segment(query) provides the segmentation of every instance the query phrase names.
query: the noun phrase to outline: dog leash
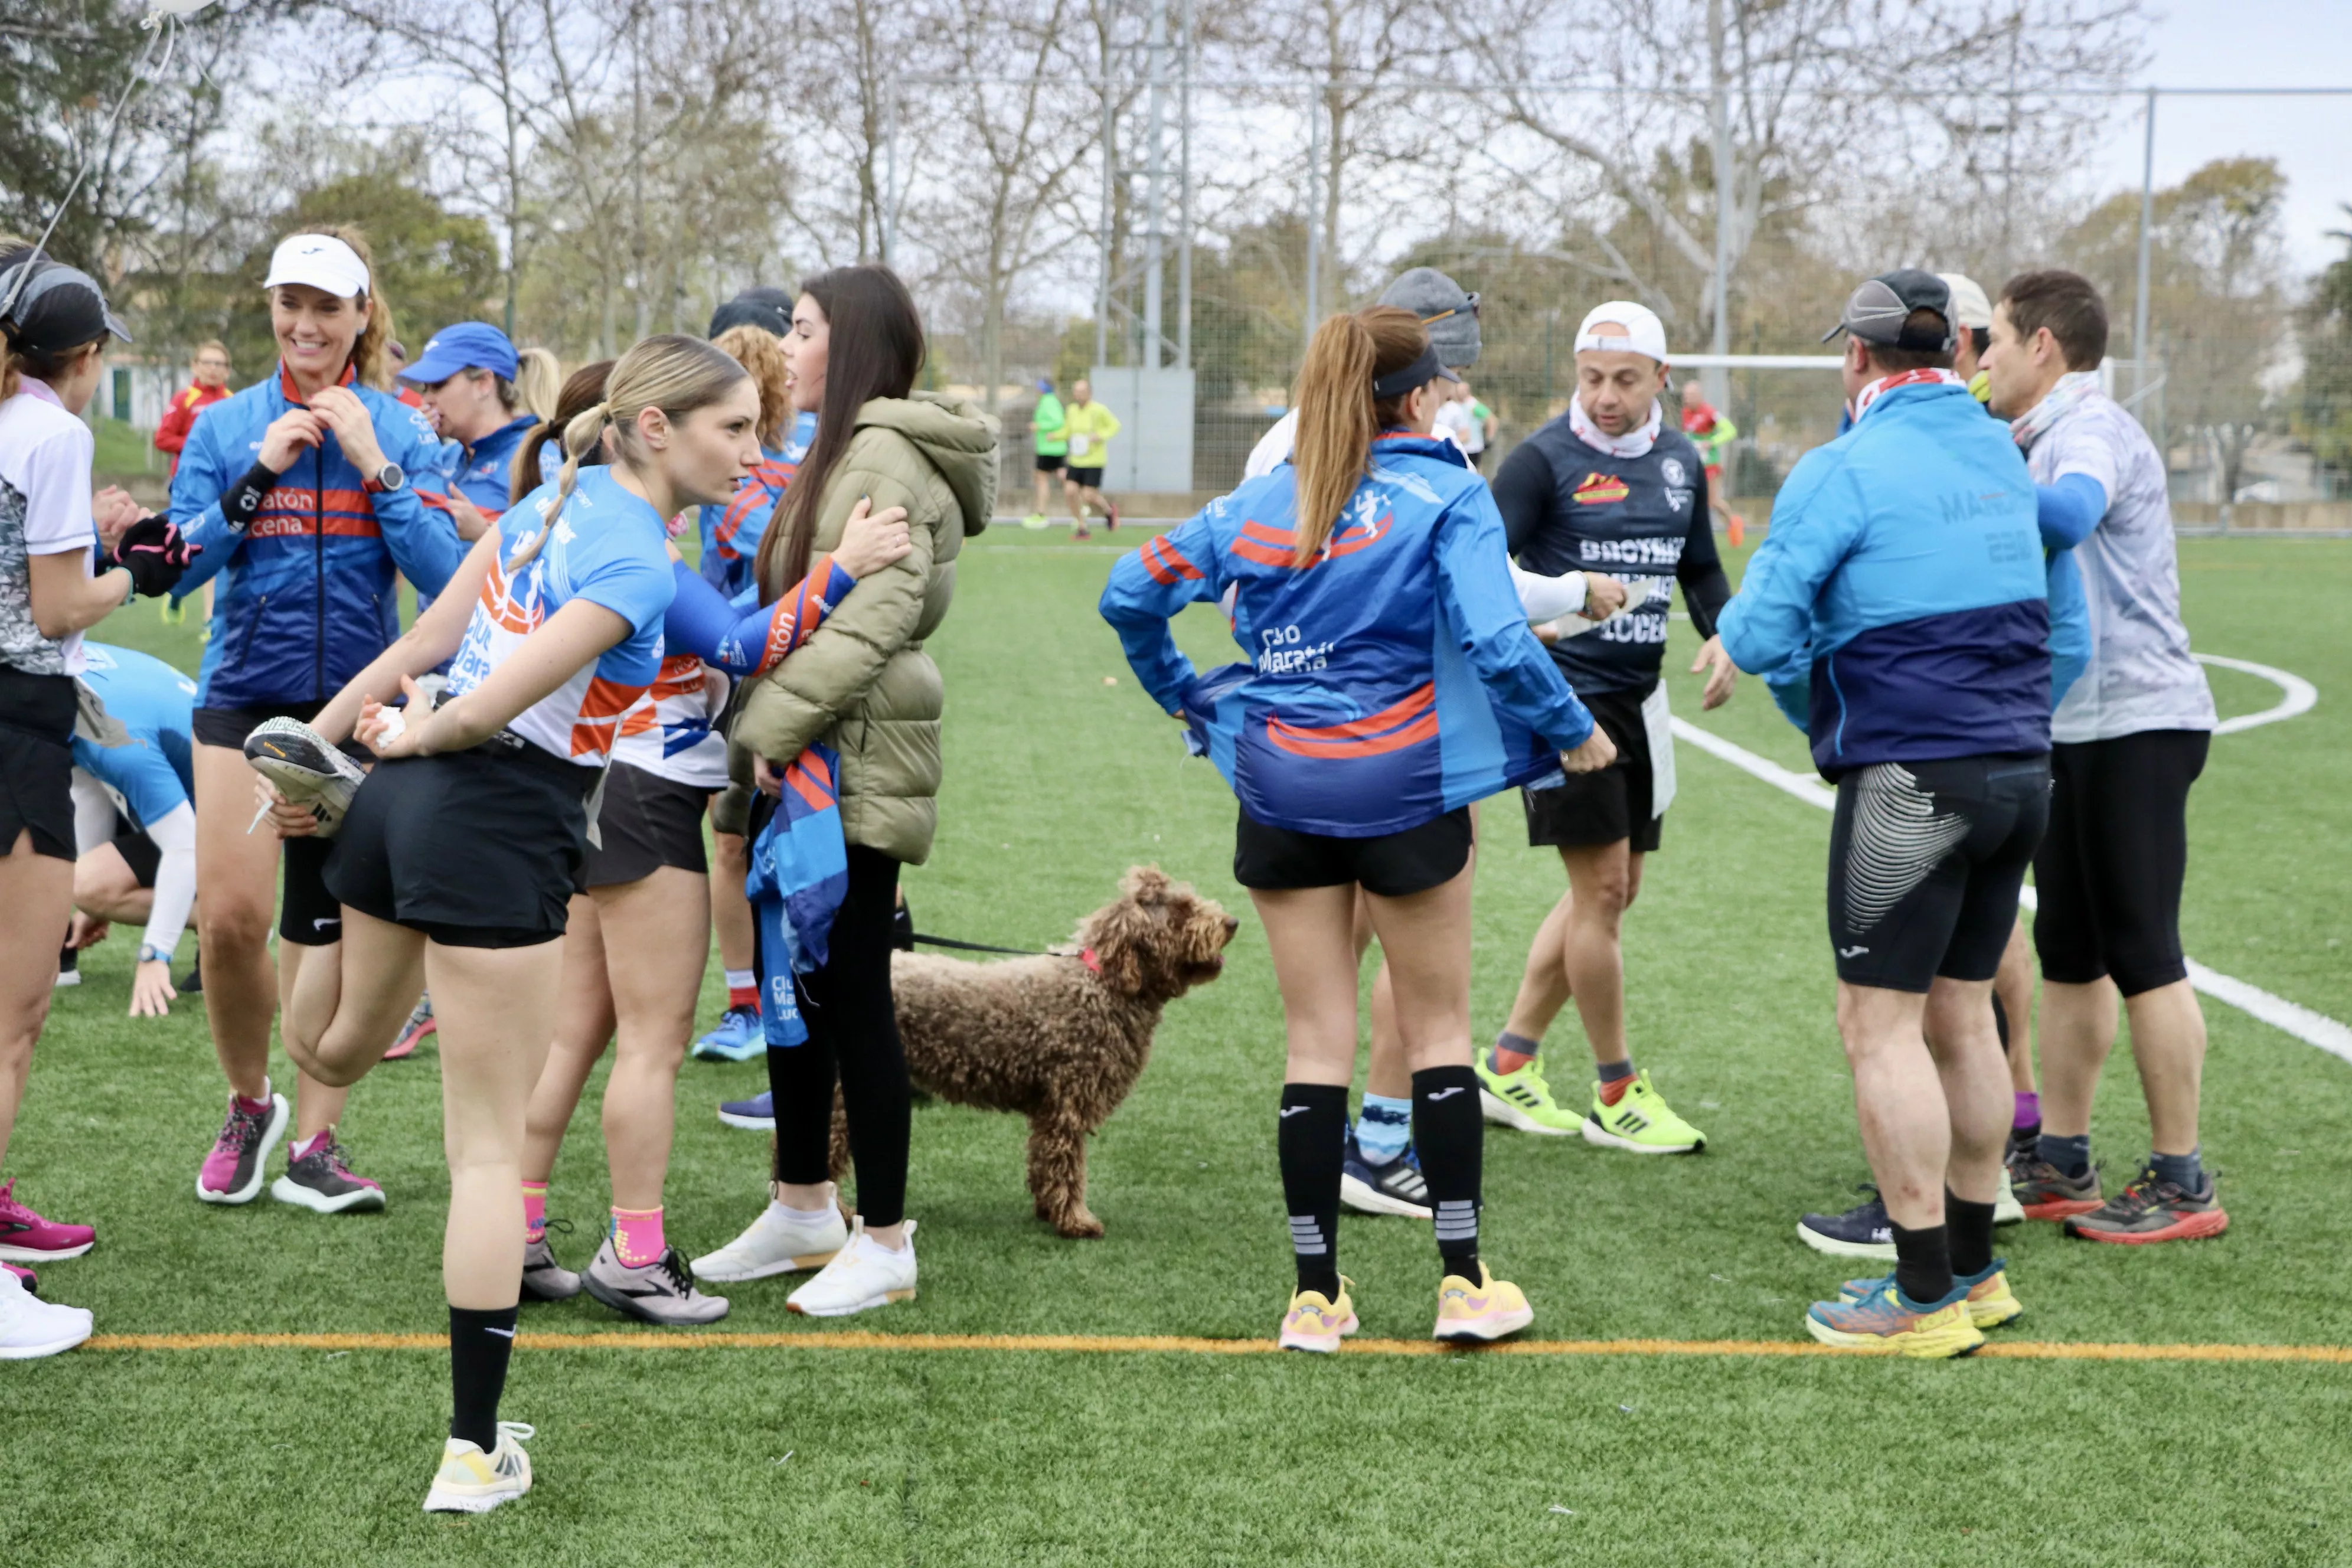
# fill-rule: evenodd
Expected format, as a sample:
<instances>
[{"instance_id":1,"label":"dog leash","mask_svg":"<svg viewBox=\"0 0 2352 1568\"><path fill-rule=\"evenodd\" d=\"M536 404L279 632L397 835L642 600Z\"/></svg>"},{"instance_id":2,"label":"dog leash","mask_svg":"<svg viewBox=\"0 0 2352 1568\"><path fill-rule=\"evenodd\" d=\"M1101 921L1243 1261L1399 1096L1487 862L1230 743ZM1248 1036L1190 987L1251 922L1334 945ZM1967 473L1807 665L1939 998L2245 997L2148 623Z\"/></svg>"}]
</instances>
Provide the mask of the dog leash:
<instances>
[{"instance_id":1,"label":"dog leash","mask_svg":"<svg viewBox=\"0 0 2352 1568\"><path fill-rule=\"evenodd\" d=\"M1024 950L937 937L915 932L908 940L913 942L954 950L1022 956L1046 956L1050 954L1035 950Z\"/></svg>"}]
</instances>

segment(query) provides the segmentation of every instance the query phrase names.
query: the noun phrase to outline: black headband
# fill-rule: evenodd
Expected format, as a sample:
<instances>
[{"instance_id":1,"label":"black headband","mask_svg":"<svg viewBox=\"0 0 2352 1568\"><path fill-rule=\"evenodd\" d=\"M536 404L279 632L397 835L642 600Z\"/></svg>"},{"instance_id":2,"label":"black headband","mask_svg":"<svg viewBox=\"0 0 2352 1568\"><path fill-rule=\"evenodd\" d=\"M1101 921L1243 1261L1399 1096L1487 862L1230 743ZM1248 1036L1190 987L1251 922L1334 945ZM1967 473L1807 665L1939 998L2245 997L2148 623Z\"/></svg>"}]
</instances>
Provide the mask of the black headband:
<instances>
[{"instance_id":1,"label":"black headband","mask_svg":"<svg viewBox=\"0 0 2352 1568\"><path fill-rule=\"evenodd\" d=\"M1386 400L1412 391L1438 377L1444 368L1436 347L1432 342L1416 360L1407 366L1384 376L1376 376L1371 385L1375 400Z\"/></svg>"}]
</instances>

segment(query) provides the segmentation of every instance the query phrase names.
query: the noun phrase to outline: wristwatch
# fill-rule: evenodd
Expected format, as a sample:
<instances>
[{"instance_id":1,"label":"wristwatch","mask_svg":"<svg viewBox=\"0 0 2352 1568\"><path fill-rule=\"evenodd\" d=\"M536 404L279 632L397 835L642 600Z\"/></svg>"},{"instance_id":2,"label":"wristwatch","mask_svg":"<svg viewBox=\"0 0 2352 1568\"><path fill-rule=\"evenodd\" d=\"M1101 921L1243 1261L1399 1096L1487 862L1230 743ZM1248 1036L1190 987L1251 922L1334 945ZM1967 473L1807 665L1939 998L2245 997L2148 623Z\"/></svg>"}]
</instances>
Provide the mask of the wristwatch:
<instances>
[{"instance_id":1,"label":"wristwatch","mask_svg":"<svg viewBox=\"0 0 2352 1568\"><path fill-rule=\"evenodd\" d=\"M171 952L158 949L151 944L142 943L138 952L138 962L142 963L158 962L170 963Z\"/></svg>"},{"instance_id":2,"label":"wristwatch","mask_svg":"<svg viewBox=\"0 0 2352 1568\"><path fill-rule=\"evenodd\" d=\"M371 476L363 479L363 489L370 493L396 491L404 487L406 480L404 470L396 463L387 460Z\"/></svg>"}]
</instances>

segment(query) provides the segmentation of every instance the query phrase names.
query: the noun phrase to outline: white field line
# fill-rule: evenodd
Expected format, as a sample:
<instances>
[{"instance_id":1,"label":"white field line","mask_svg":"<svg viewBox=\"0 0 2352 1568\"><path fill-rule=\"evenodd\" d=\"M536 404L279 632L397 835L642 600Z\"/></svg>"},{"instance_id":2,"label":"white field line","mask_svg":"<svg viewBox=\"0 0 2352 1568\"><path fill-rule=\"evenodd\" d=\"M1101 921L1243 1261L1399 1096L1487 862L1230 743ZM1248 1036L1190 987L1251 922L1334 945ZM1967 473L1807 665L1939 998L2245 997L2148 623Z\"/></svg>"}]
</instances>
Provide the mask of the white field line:
<instances>
[{"instance_id":1,"label":"white field line","mask_svg":"<svg viewBox=\"0 0 2352 1568\"><path fill-rule=\"evenodd\" d=\"M2284 694L2282 700L2270 709L2221 721L2215 727L2214 734L2232 733L2294 717L2312 710L2319 697L2315 687L2309 681L2281 669L2255 662L2198 652L2192 656L2201 663L2229 668L2266 679L2280 687Z\"/></svg>"},{"instance_id":2,"label":"white field line","mask_svg":"<svg viewBox=\"0 0 2352 1568\"><path fill-rule=\"evenodd\" d=\"M2241 980L2218 973L2192 959L2187 962L2193 988L2347 1061L2352 1061L2352 1027ZM1674 735L1782 792L1823 810L1834 810L1835 792L1815 776L1796 773L1677 717L1671 721ZM2276 708L2229 721L2216 730L2219 734L2294 716L2308 710L2316 700L2316 689L2307 681L2265 666L2200 654L2200 659L2272 679L2288 693ZM2021 889L2021 905L2034 908L2035 891L2030 885Z\"/></svg>"}]
</instances>

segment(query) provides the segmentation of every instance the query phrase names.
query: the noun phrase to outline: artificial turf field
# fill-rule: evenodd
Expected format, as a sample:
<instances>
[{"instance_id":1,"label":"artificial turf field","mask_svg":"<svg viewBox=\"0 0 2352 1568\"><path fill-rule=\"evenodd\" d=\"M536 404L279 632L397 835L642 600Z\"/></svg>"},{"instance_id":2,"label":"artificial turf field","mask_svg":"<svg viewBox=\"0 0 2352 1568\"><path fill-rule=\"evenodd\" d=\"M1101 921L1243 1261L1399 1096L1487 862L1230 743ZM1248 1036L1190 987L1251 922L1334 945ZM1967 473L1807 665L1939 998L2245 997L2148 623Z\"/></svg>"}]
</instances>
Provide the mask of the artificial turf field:
<instances>
[{"instance_id":1,"label":"artificial turf field","mask_svg":"<svg viewBox=\"0 0 2352 1568\"><path fill-rule=\"evenodd\" d=\"M131 936L90 951L42 1039L8 1168L39 1210L100 1227L93 1254L42 1271L50 1295L96 1310L101 1341L62 1358L0 1368L0 1445L16 1472L2 1560L32 1563L1271 1563L2319 1564L2352 1562L2351 1065L2210 1000L2205 1147L2234 1222L2223 1239L2144 1250L2066 1242L2047 1224L2002 1233L2026 1318L1993 1340L2050 1345L2319 1347L2346 1360L1990 1359L1931 1364L1689 1349L1689 1341L1806 1344L1801 1313L1847 1272L1794 1238L1800 1211L1843 1206L1865 1173L1832 1019L1820 892L1829 819L1690 746L1679 747L1680 794L1624 935L1633 1053L1713 1143L1700 1158L1652 1160L1490 1130L1485 1256L1531 1295L1537 1341L1674 1341L1634 1353L1303 1356L839 1342L839 1335L1271 1338L1290 1281L1273 1144L1281 1017L1258 927L1231 874L1232 796L1139 692L1092 605L1118 548L995 529L967 550L953 614L931 647L948 679L947 780L933 862L905 879L921 930L1023 947L1063 937L1132 864L1152 860L1218 898L1243 921L1222 980L1169 1008L1149 1070L1093 1148L1090 1202L1109 1235L1069 1243L1030 1216L1018 1120L933 1104L917 1109L910 1199L924 1275L919 1301L822 1327L784 1312L788 1279L740 1287L719 1331L563 1344L634 1327L590 1300L528 1308L503 1414L537 1424L532 1495L478 1520L417 1511L447 1414L437 1252L445 1196L433 1053L383 1067L354 1092L342 1136L392 1196L385 1215L329 1219L272 1203L210 1209L190 1192L224 1093L196 998L163 1022L124 1019ZM2318 685L2314 712L2221 739L2192 801L2187 946L2203 963L2338 1019L2352 1019L2352 807L2343 762L2352 752L2352 541L2183 541L2186 612L2199 648L2282 667ZM763 1086L760 1068L686 1066L668 1228L689 1254L722 1244L761 1204L766 1140L720 1127L713 1105ZM1499 1028L1531 931L1562 883L1505 799L1489 805L1478 875L1475 1028ZM1340 1241L1369 1338L1426 1337L1437 1270L1426 1226L1351 1215ZM550 1211L581 1222L559 1254L583 1266L606 1198L593 1085L556 1173ZM2116 1050L2094 1127L2112 1186L2147 1145L2128 1049ZM1705 726L1792 768L1805 752L1753 680ZM421 1334L418 1349L299 1342L234 1348L107 1348L105 1336ZM139 608L99 633L194 665L194 636ZM1196 609L1179 633L1202 664L1235 657L1214 612ZM2272 706L2270 684L2214 670L2224 716ZM1572 1014L1552 1031L1554 1083L1582 1079ZM1695 720L1696 679L1675 673L1674 699ZM1680 622L1667 668L1679 673L1695 646Z\"/></svg>"}]
</instances>

